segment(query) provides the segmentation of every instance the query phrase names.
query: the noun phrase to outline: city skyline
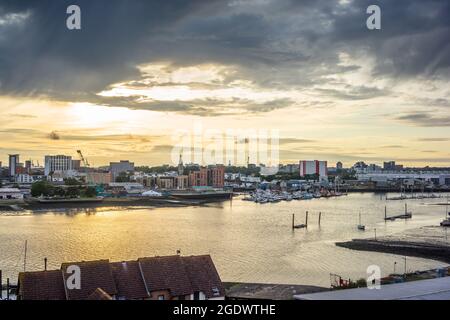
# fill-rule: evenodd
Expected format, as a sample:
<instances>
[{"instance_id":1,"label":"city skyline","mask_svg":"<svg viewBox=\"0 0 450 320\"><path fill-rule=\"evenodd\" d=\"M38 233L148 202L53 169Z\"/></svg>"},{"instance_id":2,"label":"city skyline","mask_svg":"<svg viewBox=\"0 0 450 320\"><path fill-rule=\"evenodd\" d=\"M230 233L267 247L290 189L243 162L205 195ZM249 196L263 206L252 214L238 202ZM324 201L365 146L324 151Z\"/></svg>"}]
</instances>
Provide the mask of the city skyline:
<instances>
[{"instance_id":1,"label":"city skyline","mask_svg":"<svg viewBox=\"0 0 450 320\"><path fill-rule=\"evenodd\" d=\"M369 31L365 28L366 10L371 1L222 1L170 3L141 1L125 4L113 0L105 7L86 1L77 1L83 14L82 30L72 31L65 29L66 3L0 0L0 161L6 165L8 154L23 154L26 159L43 159L46 154L63 154L75 157L80 148L93 165L100 166L127 158L139 165L171 164L171 152L176 144L173 135L176 130L192 131L196 123L201 123L204 129L237 130L246 128L279 130L280 163L296 163L299 159L326 160L330 163L343 162L346 168L358 161L373 163L394 160L410 167L435 166L450 167L450 106L448 46L449 4L445 1L379 1L383 14L382 30Z\"/></svg>"}]
</instances>

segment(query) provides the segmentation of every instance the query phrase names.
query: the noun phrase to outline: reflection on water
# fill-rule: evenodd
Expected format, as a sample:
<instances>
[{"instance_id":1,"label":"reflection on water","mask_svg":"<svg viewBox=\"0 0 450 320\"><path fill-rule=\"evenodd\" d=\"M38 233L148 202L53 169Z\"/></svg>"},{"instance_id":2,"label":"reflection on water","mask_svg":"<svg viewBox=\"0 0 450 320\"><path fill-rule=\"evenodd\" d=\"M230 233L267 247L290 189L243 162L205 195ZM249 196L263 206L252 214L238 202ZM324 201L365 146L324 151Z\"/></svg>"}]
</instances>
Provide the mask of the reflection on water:
<instances>
[{"instance_id":1,"label":"reflection on water","mask_svg":"<svg viewBox=\"0 0 450 320\"><path fill-rule=\"evenodd\" d=\"M182 254L211 254L224 281L309 284L330 286L330 272L354 279L365 276L366 268L373 263L382 267L383 274L392 273L395 261L398 268L403 267L403 257L388 254L352 251L334 246L335 242L360 237L373 237L376 228L377 236L395 233L426 225L437 225L444 215L444 207L424 204L442 202L442 199L408 200L408 211L412 211L414 219L406 221L384 222L384 206L387 205L388 215L401 214L404 209L404 201L386 201L375 194L365 193L336 198L285 202L273 204L257 204L237 199L225 202L195 207L163 208L106 208L44 212L16 215L0 215L0 269L16 283L17 273L23 269L24 241L28 240L27 270L42 270L44 258L48 258L49 268L58 268L61 262L106 258L116 261L146 256L175 254L179 248ZM431 268L444 265L440 262L415 258L407 258L407 270ZM291 230L293 212L298 223L303 223L305 211L309 211L309 229ZM359 211L366 231L357 231ZM322 212L321 222L318 226L318 212Z\"/></svg>"}]
</instances>

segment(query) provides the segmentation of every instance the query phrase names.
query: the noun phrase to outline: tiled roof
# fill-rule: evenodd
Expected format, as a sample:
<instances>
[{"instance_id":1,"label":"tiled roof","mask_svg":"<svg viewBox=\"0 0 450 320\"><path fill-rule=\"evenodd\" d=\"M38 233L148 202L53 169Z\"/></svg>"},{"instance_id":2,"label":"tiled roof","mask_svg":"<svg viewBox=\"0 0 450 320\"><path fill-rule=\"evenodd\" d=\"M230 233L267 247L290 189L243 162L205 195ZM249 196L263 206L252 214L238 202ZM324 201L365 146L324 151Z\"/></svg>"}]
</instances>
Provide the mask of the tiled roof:
<instances>
[{"instance_id":1,"label":"tiled roof","mask_svg":"<svg viewBox=\"0 0 450 320\"><path fill-rule=\"evenodd\" d=\"M64 287L63 276L61 270L53 270L51 271L25 272L21 272L19 275L19 295L25 300L64 300L66 299Z\"/></svg>"},{"instance_id":2,"label":"tiled roof","mask_svg":"<svg viewBox=\"0 0 450 320\"><path fill-rule=\"evenodd\" d=\"M156 257L140 258L138 261L140 265L146 285L149 291L168 290L172 296L178 296L191 294L194 292L190 280L182 262L180 256L166 256L164 257Z\"/></svg>"},{"instance_id":3,"label":"tiled roof","mask_svg":"<svg viewBox=\"0 0 450 320\"><path fill-rule=\"evenodd\" d=\"M150 293L154 291L168 290L172 296L190 295L202 291L207 298L224 297L225 293L222 283L210 255L181 257L177 256L153 257L141 258L136 261L117 262L111 263L107 260L88 261L69 263L63 263L60 270L19 273L19 297L25 300L77 300L110 298L115 296L127 299L139 299L148 298ZM67 268L72 265L80 267L81 289L68 289L65 285L71 274L66 272Z\"/></svg>"},{"instance_id":4,"label":"tiled roof","mask_svg":"<svg viewBox=\"0 0 450 320\"><path fill-rule=\"evenodd\" d=\"M191 282L192 287L194 291L201 291L205 294L208 299L216 297L221 297L225 296L225 290L219 275L211 258L210 255L204 255L200 256L190 256L182 257L182 261L185 267Z\"/></svg>"},{"instance_id":5,"label":"tiled roof","mask_svg":"<svg viewBox=\"0 0 450 320\"><path fill-rule=\"evenodd\" d=\"M67 268L72 265L76 265L80 268L81 284L81 289L66 289L67 300L82 300L86 299L98 288L100 288L110 295L115 295L117 291L116 285L112 273L111 264L110 266L109 260L98 260L96 261L79 262L67 263L63 263L61 267L65 281L71 274L66 272Z\"/></svg>"},{"instance_id":6,"label":"tiled roof","mask_svg":"<svg viewBox=\"0 0 450 320\"><path fill-rule=\"evenodd\" d=\"M114 279L117 286L118 294L119 297L123 297L126 299L139 299L148 298L148 294L146 290L144 282L142 278L138 262L136 261L127 261L123 262L119 262L111 263L113 274Z\"/></svg>"}]
</instances>

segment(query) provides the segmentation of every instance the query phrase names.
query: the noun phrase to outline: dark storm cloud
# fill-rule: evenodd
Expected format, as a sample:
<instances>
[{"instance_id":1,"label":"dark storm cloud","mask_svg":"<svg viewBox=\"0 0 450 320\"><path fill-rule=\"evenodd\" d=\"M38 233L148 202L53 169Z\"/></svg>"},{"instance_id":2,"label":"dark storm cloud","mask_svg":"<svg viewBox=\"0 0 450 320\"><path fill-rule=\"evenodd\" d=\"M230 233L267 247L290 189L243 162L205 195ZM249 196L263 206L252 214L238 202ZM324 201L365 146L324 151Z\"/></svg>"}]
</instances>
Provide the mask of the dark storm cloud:
<instances>
[{"instance_id":1,"label":"dark storm cloud","mask_svg":"<svg viewBox=\"0 0 450 320\"><path fill-rule=\"evenodd\" d=\"M158 61L169 61L173 66L188 65L210 62L236 66L238 71L225 80L250 79L256 86L278 89L293 88L297 89L325 83L324 75L350 72L360 67L339 65L339 52L348 52L375 59L375 77L408 78L422 76L448 79L450 63L450 2L446 0L411 0L381 1L367 0L343 2L326 0L226 1L208 1L80 0L76 1L56 0L0 0L0 94L27 96L47 95L55 99L73 101L101 101L94 95L114 83L142 78L136 65ZM154 102L144 105L122 100L130 108L161 110L205 115L221 113L204 101L200 103L173 101L168 103ZM350 100L366 99L389 93L368 86L325 92L337 99ZM66 9L69 4L79 4L82 11L82 31L70 31L65 28ZM365 25L367 7L371 4L379 4L382 10L382 31L368 31ZM288 101L278 100L267 105L250 103L246 110L269 111L289 105ZM417 121L429 121L423 118Z\"/></svg>"},{"instance_id":2,"label":"dark storm cloud","mask_svg":"<svg viewBox=\"0 0 450 320\"><path fill-rule=\"evenodd\" d=\"M450 116L437 116L431 113L418 112L416 113L411 113L399 116L396 119L409 123L416 126L429 127L450 127Z\"/></svg>"},{"instance_id":3,"label":"dark storm cloud","mask_svg":"<svg viewBox=\"0 0 450 320\"><path fill-rule=\"evenodd\" d=\"M388 90L383 90L376 88L369 87L363 86L357 87L352 87L341 90L331 89L316 89L320 92L325 95L334 97L345 100L361 100L373 98L377 97L382 96L388 93Z\"/></svg>"}]
</instances>

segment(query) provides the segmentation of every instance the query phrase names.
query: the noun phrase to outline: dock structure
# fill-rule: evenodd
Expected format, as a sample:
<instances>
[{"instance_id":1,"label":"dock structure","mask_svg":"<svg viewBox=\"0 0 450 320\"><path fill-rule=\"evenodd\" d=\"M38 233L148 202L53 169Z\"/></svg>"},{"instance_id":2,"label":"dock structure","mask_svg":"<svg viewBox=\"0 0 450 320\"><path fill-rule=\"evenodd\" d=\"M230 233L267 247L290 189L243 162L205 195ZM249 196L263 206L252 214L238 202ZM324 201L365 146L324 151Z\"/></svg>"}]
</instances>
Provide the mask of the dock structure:
<instances>
[{"instance_id":1,"label":"dock structure","mask_svg":"<svg viewBox=\"0 0 450 320\"><path fill-rule=\"evenodd\" d=\"M306 215L305 224L300 224L296 225L295 222L295 214L292 215L292 229L298 229L307 228L308 222L308 211L306 211Z\"/></svg>"},{"instance_id":2,"label":"dock structure","mask_svg":"<svg viewBox=\"0 0 450 320\"><path fill-rule=\"evenodd\" d=\"M397 219L411 219L412 217L412 212L408 212L407 208L407 204L405 202L405 210L404 214L397 215L388 217L387 214L387 208L385 205L385 216L384 220L387 221L394 221Z\"/></svg>"}]
</instances>

